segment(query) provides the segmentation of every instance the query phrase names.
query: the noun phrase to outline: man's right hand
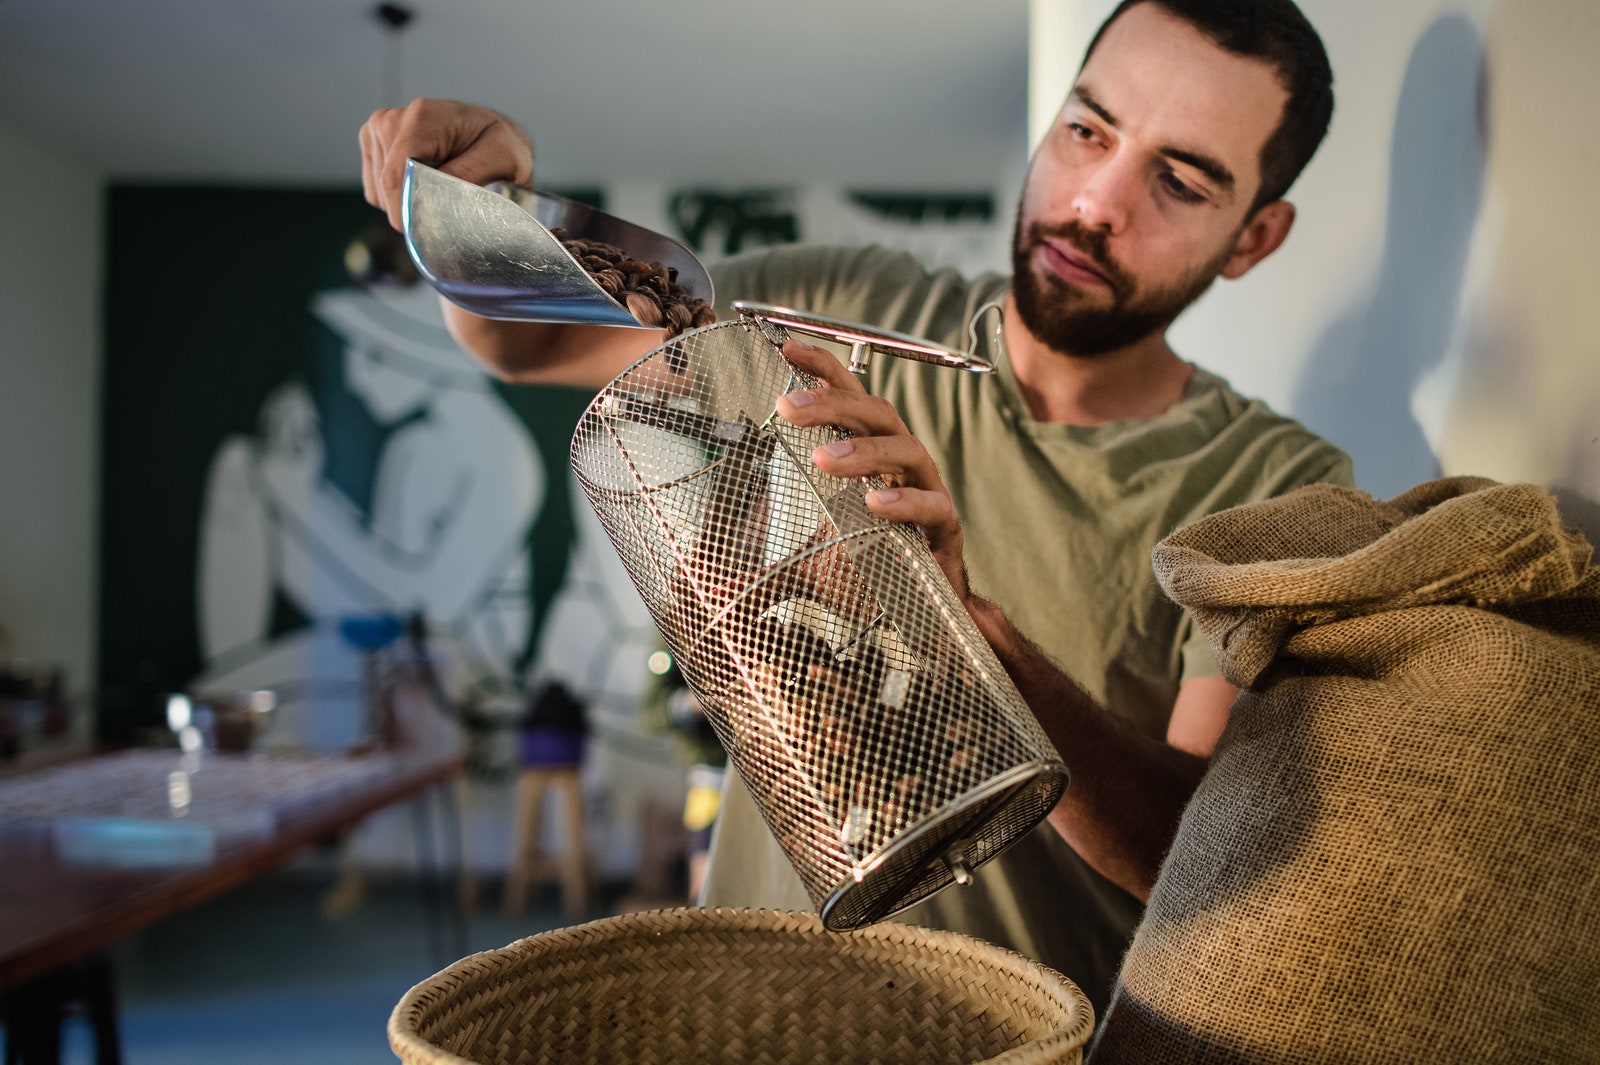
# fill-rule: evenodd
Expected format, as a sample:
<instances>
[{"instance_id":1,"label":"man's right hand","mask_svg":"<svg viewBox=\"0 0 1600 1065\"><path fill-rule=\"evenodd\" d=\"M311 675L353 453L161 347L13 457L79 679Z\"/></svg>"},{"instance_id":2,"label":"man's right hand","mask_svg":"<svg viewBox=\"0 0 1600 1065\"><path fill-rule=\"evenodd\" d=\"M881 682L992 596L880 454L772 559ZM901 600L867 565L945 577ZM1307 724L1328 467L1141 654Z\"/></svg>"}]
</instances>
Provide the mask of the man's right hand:
<instances>
[{"instance_id":1,"label":"man's right hand","mask_svg":"<svg viewBox=\"0 0 1600 1065\"><path fill-rule=\"evenodd\" d=\"M500 180L531 186L533 171L533 148L529 136L510 119L485 107L452 101L417 99L405 107L377 110L360 129L365 200L384 211L394 228L401 229L402 192L407 158L414 158L477 185Z\"/></svg>"},{"instance_id":2,"label":"man's right hand","mask_svg":"<svg viewBox=\"0 0 1600 1065\"><path fill-rule=\"evenodd\" d=\"M367 201L384 212L396 230L402 229L402 204L406 160L413 157L453 176L480 185L502 180L524 185L533 184L533 148L530 138L515 122L488 108L454 101L418 99L403 108L377 110L360 129L364 191ZM444 321L457 342L495 375L507 381L599 388L662 340L663 332L482 318L444 300Z\"/></svg>"}]
</instances>

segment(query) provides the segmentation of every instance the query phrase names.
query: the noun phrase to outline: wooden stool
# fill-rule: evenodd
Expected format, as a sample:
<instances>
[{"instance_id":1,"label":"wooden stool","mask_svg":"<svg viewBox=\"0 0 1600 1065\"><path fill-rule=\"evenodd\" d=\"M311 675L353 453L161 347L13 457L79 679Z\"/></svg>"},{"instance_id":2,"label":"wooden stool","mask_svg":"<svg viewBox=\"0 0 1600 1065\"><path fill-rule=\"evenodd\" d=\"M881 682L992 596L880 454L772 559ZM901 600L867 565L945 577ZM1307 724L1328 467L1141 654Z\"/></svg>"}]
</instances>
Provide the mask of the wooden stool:
<instances>
[{"instance_id":1,"label":"wooden stool","mask_svg":"<svg viewBox=\"0 0 1600 1065\"><path fill-rule=\"evenodd\" d=\"M517 780L514 811L512 848L503 904L506 916L519 917L523 913L529 888L535 883L558 878L562 888L562 910L565 918L574 922L583 920L589 907L589 856L578 766L525 767ZM543 800L551 790L562 796L565 832L564 854L552 860L543 851Z\"/></svg>"}]
</instances>

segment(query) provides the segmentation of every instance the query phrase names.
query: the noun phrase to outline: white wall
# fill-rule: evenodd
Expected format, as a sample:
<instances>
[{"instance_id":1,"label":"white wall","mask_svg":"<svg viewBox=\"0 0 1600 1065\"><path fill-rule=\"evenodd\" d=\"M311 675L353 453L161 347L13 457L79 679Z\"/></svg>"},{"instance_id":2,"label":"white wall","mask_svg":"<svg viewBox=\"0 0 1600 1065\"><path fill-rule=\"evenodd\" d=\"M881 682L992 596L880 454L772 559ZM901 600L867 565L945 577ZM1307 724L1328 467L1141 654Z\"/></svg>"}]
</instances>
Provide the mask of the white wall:
<instances>
[{"instance_id":1,"label":"white wall","mask_svg":"<svg viewBox=\"0 0 1600 1065\"><path fill-rule=\"evenodd\" d=\"M1600 208L1586 186L1600 153L1600 130L1589 113L1600 92L1600 6L1589 0L1303 0L1301 6L1323 37L1335 72L1336 111L1328 138L1288 198L1300 209L1295 228L1282 250L1239 282L1217 284L1171 333L1177 350L1304 421L1352 453L1361 487L1385 497L1441 472L1540 482L1564 494L1568 516L1600 541L1600 387L1600 302L1591 293L1600 272ZM1030 131L1038 138L1070 86L1089 36L1113 6L1112 0L1031 0Z\"/></svg>"},{"instance_id":2,"label":"white wall","mask_svg":"<svg viewBox=\"0 0 1600 1065\"><path fill-rule=\"evenodd\" d=\"M1565 516L1600 544L1600 277L1600 211L1587 177L1600 160L1600 128L1592 113L1600 95L1600 7L1591 0L1499 0L1485 19L1491 91L1487 110L1491 139L1486 210L1476 233L1462 316L1462 335L1443 382L1437 443L1447 471L1479 472L1502 480L1525 479L1552 486L1563 498Z\"/></svg>"},{"instance_id":3,"label":"white wall","mask_svg":"<svg viewBox=\"0 0 1600 1065\"><path fill-rule=\"evenodd\" d=\"M11 638L0 654L65 668L70 692L80 695L92 688L95 648L100 404L103 178L86 166L0 125L0 390L0 623Z\"/></svg>"}]
</instances>

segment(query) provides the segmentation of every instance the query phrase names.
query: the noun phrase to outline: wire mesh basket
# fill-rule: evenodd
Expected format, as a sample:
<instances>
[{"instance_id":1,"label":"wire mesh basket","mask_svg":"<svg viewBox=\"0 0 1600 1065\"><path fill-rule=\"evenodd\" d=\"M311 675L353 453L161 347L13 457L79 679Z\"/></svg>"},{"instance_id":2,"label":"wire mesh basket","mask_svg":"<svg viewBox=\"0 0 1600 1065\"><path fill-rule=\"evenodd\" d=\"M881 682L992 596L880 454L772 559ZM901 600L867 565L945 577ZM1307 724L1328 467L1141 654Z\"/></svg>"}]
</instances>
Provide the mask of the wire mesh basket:
<instances>
[{"instance_id":1,"label":"wire mesh basket","mask_svg":"<svg viewBox=\"0 0 1600 1065\"><path fill-rule=\"evenodd\" d=\"M809 460L813 448L848 435L836 427L795 427L775 415L775 400L785 392L818 386L780 355L785 330L757 316L690 331L654 350L604 388L581 418L570 449L575 473L685 676L828 928L845 931L881 920L960 880L1039 824L1066 787L1066 769L945 579L919 529L872 515L863 499L877 480L831 478Z\"/></svg>"},{"instance_id":2,"label":"wire mesh basket","mask_svg":"<svg viewBox=\"0 0 1600 1065\"><path fill-rule=\"evenodd\" d=\"M877 1065L1070 1065L1079 1061L1093 1027L1093 1011L1081 990L1060 974L1021 956L968 936L895 924L844 935L830 934L814 914L683 908L618 916L541 934L462 959L407 991L392 1012L387 1028L391 1046L404 1065L594 1065L627 1062L637 1065L843 1065L871 1062Z\"/></svg>"}]
</instances>

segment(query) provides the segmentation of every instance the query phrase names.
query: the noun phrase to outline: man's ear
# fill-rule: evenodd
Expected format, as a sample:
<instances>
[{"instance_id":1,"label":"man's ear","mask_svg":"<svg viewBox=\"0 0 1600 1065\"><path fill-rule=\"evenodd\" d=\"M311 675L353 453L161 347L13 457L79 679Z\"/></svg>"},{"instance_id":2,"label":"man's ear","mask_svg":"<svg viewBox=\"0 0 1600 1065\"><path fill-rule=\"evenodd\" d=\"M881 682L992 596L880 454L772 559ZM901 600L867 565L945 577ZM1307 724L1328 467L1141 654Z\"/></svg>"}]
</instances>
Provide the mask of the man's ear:
<instances>
[{"instance_id":1,"label":"man's ear","mask_svg":"<svg viewBox=\"0 0 1600 1065\"><path fill-rule=\"evenodd\" d=\"M1220 272L1224 278L1235 279L1242 276L1281 245L1291 229L1296 213L1293 205L1283 200L1276 200L1260 207L1245 225L1236 241L1235 248Z\"/></svg>"}]
</instances>

